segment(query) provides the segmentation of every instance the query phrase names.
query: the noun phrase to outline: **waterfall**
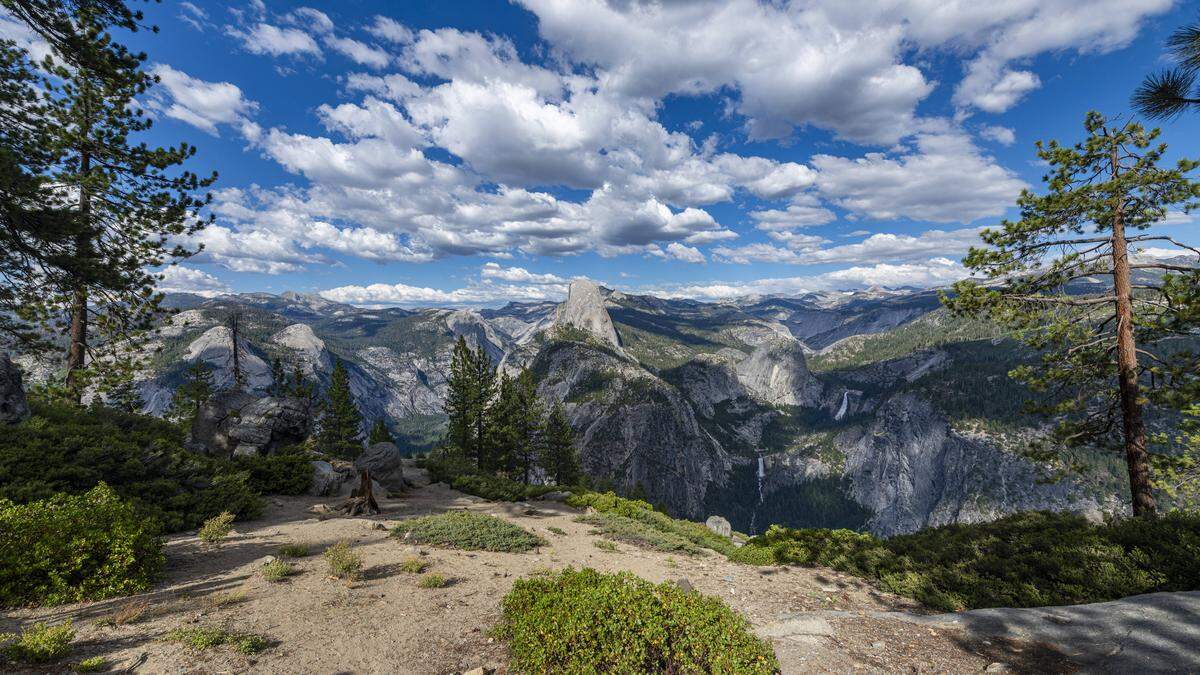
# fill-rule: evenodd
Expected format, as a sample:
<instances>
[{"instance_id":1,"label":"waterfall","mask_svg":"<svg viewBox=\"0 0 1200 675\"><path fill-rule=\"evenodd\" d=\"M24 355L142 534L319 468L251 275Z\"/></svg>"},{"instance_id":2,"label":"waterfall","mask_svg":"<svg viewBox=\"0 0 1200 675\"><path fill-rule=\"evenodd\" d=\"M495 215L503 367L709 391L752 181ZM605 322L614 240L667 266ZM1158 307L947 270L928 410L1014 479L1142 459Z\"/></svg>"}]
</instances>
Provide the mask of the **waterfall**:
<instances>
[{"instance_id":1,"label":"waterfall","mask_svg":"<svg viewBox=\"0 0 1200 675\"><path fill-rule=\"evenodd\" d=\"M750 534L753 535L757 534L755 525L757 516L758 507L762 504L764 499L763 486L765 475L765 464L763 455L759 454L757 458L757 480L758 502L752 514L750 529Z\"/></svg>"},{"instance_id":2,"label":"waterfall","mask_svg":"<svg viewBox=\"0 0 1200 675\"><path fill-rule=\"evenodd\" d=\"M837 421L840 421L846 413L848 408L848 400L849 390L845 390L843 394L842 402L838 411L833 418Z\"/></svg>"}]
</instances>

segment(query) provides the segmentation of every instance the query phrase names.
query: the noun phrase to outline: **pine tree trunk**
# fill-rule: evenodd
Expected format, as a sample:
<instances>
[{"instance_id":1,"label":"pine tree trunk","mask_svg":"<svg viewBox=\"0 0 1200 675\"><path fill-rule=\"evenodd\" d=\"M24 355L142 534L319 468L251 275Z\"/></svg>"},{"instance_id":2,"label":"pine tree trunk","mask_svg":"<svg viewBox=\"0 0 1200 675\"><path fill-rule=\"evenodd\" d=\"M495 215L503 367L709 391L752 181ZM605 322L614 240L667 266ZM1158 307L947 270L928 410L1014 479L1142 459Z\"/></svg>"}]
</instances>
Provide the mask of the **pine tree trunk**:
<instances>
[{"instance_id":1,"label":"pine tree trunk","mask_svg":"<svg viewBox=\"0 0 1200 675\"><path fill-rule=\"evenodd\" d=\"M1114 287L1117 322L1117 361L1124 442L1130 485L1133 512L1135 516L1153 516L1156 511L1156 504L1149 478L1149 464L1138 377L1138 365L1133 326L1132 292L1128 251L1121 209L1119 203L1112 222L1112 250ZM1119 168L1116 148L1112 150L1111 168L1114 179L1118 174Z\"/></svg>"},{"instance_id":2,"label":"pine tree trunk","mask_svg":"<svg viewBox=\"0 0 1200 675\"><path fill-rule=\"evenodd\" d=\"M68 351L66 385L71 399L78 405L82 398L82 387L79 379L80 373L86 364L86 355L88 336L88 291L82 280L77 279L70 308L69 347ZM82 231L77 234L75 252L80 261L91 255L90 214L90 197L86 183L80 187L79 205L80 225ZM80 174L86 178L90 172L90 152L81 152L80 163Z\"/></svg>"}]
</instances>

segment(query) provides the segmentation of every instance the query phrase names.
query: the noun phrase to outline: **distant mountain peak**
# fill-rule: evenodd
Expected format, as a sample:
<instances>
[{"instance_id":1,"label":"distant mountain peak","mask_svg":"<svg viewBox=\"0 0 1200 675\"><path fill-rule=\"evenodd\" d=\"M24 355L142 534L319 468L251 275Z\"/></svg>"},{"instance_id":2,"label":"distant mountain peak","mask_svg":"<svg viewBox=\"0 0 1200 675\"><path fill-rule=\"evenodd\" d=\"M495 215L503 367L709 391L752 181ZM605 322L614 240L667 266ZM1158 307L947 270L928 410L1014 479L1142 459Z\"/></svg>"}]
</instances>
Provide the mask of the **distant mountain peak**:
<instances>
[{"instance_id":1,"label":"distant mountain peak","mask_svg":"<svg viewBox=\"0 0 1200 675\"><path fill-rule=\"evenodd\" d=\"M586 331L619 351L621 350L618 336L611 319L605 307L606 296L598 285L591 281L583 279L576 279L571 282L567 299L559 306L555 322L556 327L570 326Z\"/></svg>"}]
</instances>

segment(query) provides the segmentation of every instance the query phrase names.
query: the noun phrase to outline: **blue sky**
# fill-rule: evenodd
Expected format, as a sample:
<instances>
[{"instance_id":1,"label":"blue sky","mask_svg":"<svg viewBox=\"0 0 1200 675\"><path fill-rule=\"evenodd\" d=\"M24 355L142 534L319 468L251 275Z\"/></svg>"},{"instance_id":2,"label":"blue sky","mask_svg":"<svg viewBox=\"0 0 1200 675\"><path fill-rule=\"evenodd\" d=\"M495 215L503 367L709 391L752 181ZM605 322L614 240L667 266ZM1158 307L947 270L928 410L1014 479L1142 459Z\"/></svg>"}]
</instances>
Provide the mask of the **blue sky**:
<instances>
[{"instance_id":1,"label":"blue sky","mask_svg":"<svg viewBox=\"0 0 1200 675\"><path fill-rule=\"evenodd\" d=\"M517 2L205 2L149 4L147 20L161 30L120 37L144 52L163 81L143 103L159 119L149 139L163 144L186 140L200 147L191 169L218 171L213 227L200 235L205 252L167 273L163 287L203 292L301 290L360 304L446 305L561 298L568 280L581 275L626 290L711 299L747 294L948 283L964 274L958 262L983 227L1009 214L1018 191L1041 181L1032 142L1040 138L1079 140L1085 111L1129 116L1128 97L1146 73L1166 65L1161 44L1171 29L1194 18L1199 7L1166 0L998 0L984 4L932 0L678 3L524 0ZM1173 153L1197 153L1198 118L1186 116L1163 125ZM1190 239L1191 219L1179 215L1166 228ZM0 23L0 30L21 37L12 23Z\"/></svg>"}]
</instances>

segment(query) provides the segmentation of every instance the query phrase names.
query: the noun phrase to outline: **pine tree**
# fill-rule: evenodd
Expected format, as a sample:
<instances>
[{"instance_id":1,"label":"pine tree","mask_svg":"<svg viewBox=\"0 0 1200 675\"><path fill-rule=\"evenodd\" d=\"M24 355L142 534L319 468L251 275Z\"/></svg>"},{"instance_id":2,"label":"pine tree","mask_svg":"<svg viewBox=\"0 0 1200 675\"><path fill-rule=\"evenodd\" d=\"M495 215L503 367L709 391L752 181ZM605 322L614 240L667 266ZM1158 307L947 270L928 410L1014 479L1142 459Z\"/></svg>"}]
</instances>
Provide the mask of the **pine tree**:
<instances>
[{"instance_id":1,"label":"pine tree","mask_svg":"<svg viewBox=\"0 0 1200 675\"><path fill-rule=\"evenodd\" d=\"M243 324L241 311L235 308L227 312L223 320L224 325L230 332L231 349L230 364L233 375L232 389L237 390L244 389L246 382L246 376L241 364L243 355L245 351L243 336Z\"/></svg>"},{"instance_id":2,"label":"pine tree","mask_svg":"<svg viewBox=\"0 0 1200 675\"><path fill-rule=\"evenodd\" d=\"M574 443L574 435L560 403L555 403L546 418L541 444L542 452L540 459L541 466L554 480L557 485L576 485L580 479L580 469L577 452Z\"/></svg>"},{"instance_id":3,"label":"pine tree","mask_svg":"<svg viewBox=\"0 0 1200 675\"><path fill-rule=\"evenodd\" d=\"M137 413L141 411L145 404L137 387L135 378L129 376L113 384L108 390L106 398L106 405L117 410L128 413Z\"/></svg>"},{"instance_id":4,"label":"pine tree","mask_svg":"<svg viewBox=\"0 0 1200 675\"><path fill-rule=\"evenodd\" d=\"M483 469L494 465L489 455L488 442L488 428L490 421L490 411L496 391L496 371L485 350L481 346L471 352L470 371L472 384L471 389L471 419L473 424L471 456L475 458L478 467Z\"/></svg>"},{"instance_id":5,"label":"pine tree","mask_svg":"<svg viewBox=\"0 0 1200 675\"><path fill-rule=\"evenodd\" d=\"M190 429L194 422L201 407L213 396L213 381L212 372L208 364L198 359L190 365L184 372L184 378L182 383L174 392L168 417L183 424L186 428Z\"/></svg>"},{"instance_id":6,"label":"pine tree","mask_svg":"<svg viewBox=\"0 0 1200 675\"><path fill-rule=\"evenodd\" d=\"M353 399L349 384L348 374L343 363L339 359L335 364L326 398L318 440L318 445L322 451L339 458L352 460L362 453L361 415Z\"/></svg>"},{"instance_id":7,"label":"pine tree","mask_svg":"<svg viewBox=\"0 0 1200 675\"><path fill-rule=\"evenodd\" d=\"M152 123L138 106L155 79L143 70L144 54L132 54L105 32L112 17L101 3L78 3L68 19L76 34L70 54L59 50L43 64L57 86L45 99L50 148L54 155L47 175L62 196L54 206L69 210L72 221L69 255L62 259L62 285L48 295L48 303L65 305L69 315L68 380L77 401L86 383L89 356L96 362L98 346L130 347L130 339L151 326L163 297L153 290L158 277L150 269L185 258L193 252L170 242L195 232L207 224L193 215L212 198L196 198L193 193L212 184L216 175L204 178L177 168L196 152L185 142L174 148L151 148L130 138L149 129Z\"/></svg>"},{"instance_id":8,"label":"pine tree","mask_svg":"<svg viewBox=\"0 0 1200 675\"><path fill-rule=\"evenodd\" d=\"M488 411L487 464L480 468L486 471L506 470L511 471L515 464L514 456L521 441L519 433L518 417L521 413L515 383L506 373L500 373L496 381L496 396Z\"/></svg>"},{"instance_id":9,"label":"pine tree","mask_svg":"<svg viewBox=\"0 0 1200 675\"><path fill-rule=\"evenodd\" d=\"M287 396L289 384L280 358L276 357L271 361L271 383L267 391L270 396L275 397Z\"/></svg>"},{"instance_id":10,"label":"pine tree","mask_svg":"<svg viewBox=\"0 0 1200 675\"><path fill-rule=\"evenodd\" d=\"M1168 208L1189 208L1198 205L1200 185L1186 176L1199 165L1185 158L1173 169L1158 168L1166 145L1153 145L1159 131L1145 131L1141 125L1108 126L1102 116L1093 112L1086 119L1087 140L1074 146L1038 143L1038 155L1050 165L1046 195L1024 191L1018 202L1022 219L981 233L987 248L972 248L964 265L993 282L985 285L969 279L954 285L955 297L943 299L957 313L990 318L1012 329L1040 354L1040 363L1015 369L1013 374L1045 398L1033 407L1059 423L1052 444L1028 452L1036 460L1064 463L1060 450L1081 447L1120 452L1127 464L1134 514L1154 515L1156 506L1143 408L1175 399L1171 394L1193 386L1200 368L1194 354L1163 346L1167 339L1193 336L1200 323L1200 271L1192 265L1179 265L1156 258L1131 261L1131 248L1146 242L1178 246L1181 253L1200 254L1166 235L1139 233L1165 218ZM1112 283L1088 288L1087 294L1071 293L1067 284L1075 279L1109 277ZM1133 270L1158 273L1158 282L1133 281Z\"/></svg>"},{"instance_id":11,"label":"pine tree","mask_svg":"<svg viewBox=\"0 0 1200 675\"><path fill-rule=\"evenodd\" d=\"M468 456L474 445L473 438L475 426L472 416L474 395L474 380L471 368L473 356L464 338L460 336L454 347L450 368L450 375L447 382L448 388L443 408L448 417L447 439L450 445L463 455Z\"/></svg>"},{"instance_id":12,"label":"pine tree","mask_svg":"<svg viewBox=\"0 0 1200 675\"><path fill-rule=\"evenodd\" d=\"M1178 65L1147 76L1132 97L1131 104L1134 109L1150 118L1173 118L1189 110L1200 110L1200 90L1196 86L1197 76L1200 72L1200 21L1179 28L1166 40L1167 51Z\"/></svg>"},{"instance_id":13,"label":"pine tree","mask_svg":"<svg viewBox=\"0 0 1200 675\"><path fill-rule=\"evenodd\" d=\"M394 443L394 440L383 418L378 418L370 430L368 440L368 445L373 445L377 443Z\"/></svg>"}]
</instances>

